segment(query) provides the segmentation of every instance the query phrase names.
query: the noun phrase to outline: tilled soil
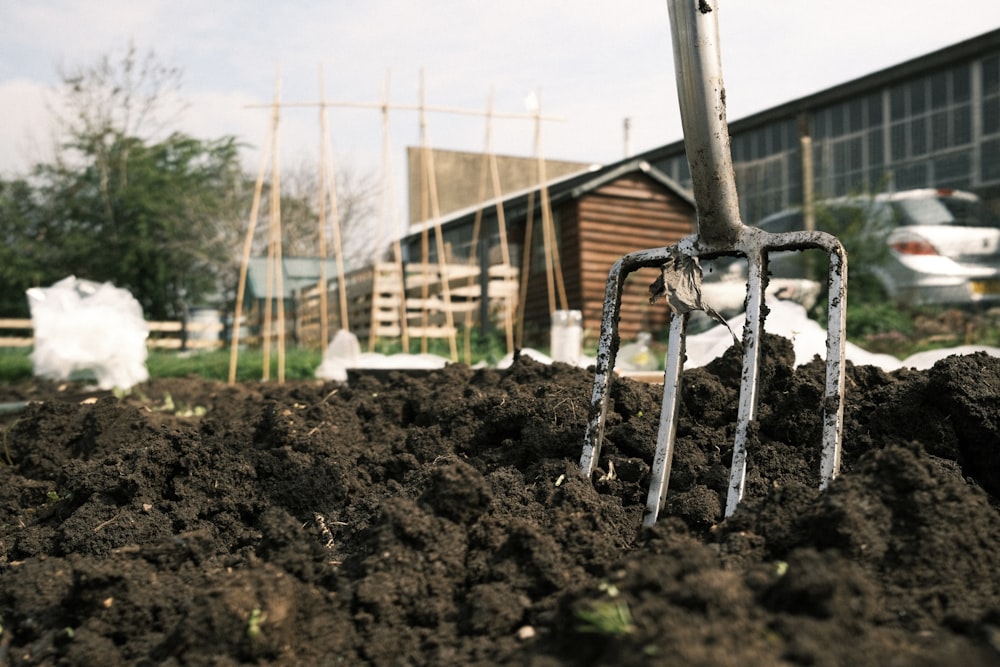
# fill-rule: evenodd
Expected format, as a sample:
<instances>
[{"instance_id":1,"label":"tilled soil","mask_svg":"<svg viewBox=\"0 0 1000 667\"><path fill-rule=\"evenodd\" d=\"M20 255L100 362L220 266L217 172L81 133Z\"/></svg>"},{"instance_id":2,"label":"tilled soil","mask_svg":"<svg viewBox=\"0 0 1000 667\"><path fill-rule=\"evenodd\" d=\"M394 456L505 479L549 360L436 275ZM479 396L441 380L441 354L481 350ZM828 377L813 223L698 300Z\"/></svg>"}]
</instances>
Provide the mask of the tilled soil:
<instances>
[{"instance_id":1,"label":"tilled soil","mask_svg":"<svg viewBox=\"0 0 1000 667\"><path fill-rule=\"evenodd\" d=\"M439 372L352 376L351 383L223 384L192 380L151 380L125 398L43 383L0 388L0 401L36 401L4 416L0 477L0 664L21 665L893 665L1000 665L1000 359L982 355L950 357L924 373L849 366L842 473L824 493L818 490L823 369L819 361L793 370L790 343L767 336L759 408L749 452L747 495L734 517L722 520L736 412L740 361L734 355L686 372L679 434L666 507L654 529L640 529L661 398L661 387L622 380L615 384L600 472L590 481L578 476L578 463L593 380L592 372L520 359L506 372L451 366Z\"/></svg>"}]
</instances>

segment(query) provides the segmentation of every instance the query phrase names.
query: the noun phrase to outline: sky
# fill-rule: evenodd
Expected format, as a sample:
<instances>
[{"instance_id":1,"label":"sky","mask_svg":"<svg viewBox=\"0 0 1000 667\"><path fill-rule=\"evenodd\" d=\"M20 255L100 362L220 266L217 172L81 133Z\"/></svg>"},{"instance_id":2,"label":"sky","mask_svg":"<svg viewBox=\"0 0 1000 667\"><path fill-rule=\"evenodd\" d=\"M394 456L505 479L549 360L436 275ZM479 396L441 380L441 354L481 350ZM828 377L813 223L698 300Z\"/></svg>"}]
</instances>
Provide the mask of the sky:
<instances>
[{"instance_id":1,"label":"sky","mask_svg":"<svg viewBox=\"0 0 1000 667\"><path fill-rule=\"evenodd\" d=\"M59 71L95 64L101 56L121 56L129 44L183 70L181 93L187 105L177 128L203 140L234 135L247 145L243 160L252 174L269 154L269 111L251 106L271 104L279 78L282 103L319 101L321 68L325 100L331 103L419 105L422 79L425 105L466 110L474 114L426 113L426 134L421 134L418 112L403 109L390 111L388 126L391 178L402 181L404 148L426 142L436 148L477 152L488 148L485 112L492 98L496 114L528 114L530 96L537 98L541 114L559 119L542 122L538 137L531 118L493 119L490 148L496 153L600 163L613 162L625 156L624 118L632 119L629 145L634 154L681 139L666 4L661 0L324 0L0 0L0 177L12 177L51 157L52 134L49 108L58 104ZM731 121L924 54L1000 27L1000 1L886 0L723 0L719 13L724 74ZM382 173L383 119L378 109L331 106L327 115L333 164L356 173ZM316 162L321 147L319 113L316 107L285 107L281 113L279 157L283 167Z\"/></svg>"}]
</instances>

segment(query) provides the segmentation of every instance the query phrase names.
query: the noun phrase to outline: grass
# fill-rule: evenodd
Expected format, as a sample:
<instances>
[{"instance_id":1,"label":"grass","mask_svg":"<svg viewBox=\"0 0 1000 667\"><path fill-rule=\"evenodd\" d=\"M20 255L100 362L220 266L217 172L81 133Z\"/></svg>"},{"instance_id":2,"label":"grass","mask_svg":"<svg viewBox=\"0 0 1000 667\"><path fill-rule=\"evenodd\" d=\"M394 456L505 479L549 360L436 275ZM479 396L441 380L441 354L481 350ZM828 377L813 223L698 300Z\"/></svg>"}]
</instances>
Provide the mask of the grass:
<instances>
[{"instance_id":1,"label":"grass","mask_svg":"<svg viewBox=\"0 0 1000 667\"><path fill-rule=\"evenodd\" d=\"M147 360L147 367L152 377L177 377L200 376L208 379L228 380L231 352L227 349L186 354L179 354L175 352L151 351ZM322 359L322 351L304 348L287 348L285 356L285 379L312 379ZM263 353L259 350L242 350L239 355L237 366L237 381L253 381L262 379L264 366ZM276 350L272 349L270 356L270 378L277 378L278 361Z\"/></svg>"},{"instance_id":2,"label":"grass","mask_svg":"<svg viewBox=\"0 0 1000 667\"><path fill-rule=\"evenodd\" d=\"M180 353L174 351L150 350L146 365L151 377L167 378L196 376L219 381L228 381L230 358L229 347L217 350ZM29 380L34 376L30 348L0 348L0 383L11 383ZM314 379L316 370L322 360L322 350L289 346L285 355L285 379L290 380ZM237 366L237 382L259 381L263 376L264 361L262 350L251 349L240 351ZM483 361L493 365L506 354L506 343L501 333L484 342L472 341L471 364ZM449 342L445 339L428 339L427 352L446 358L451 356ZM385 341L378 346L376 352L392 355L403 351L399 341ZM272 347L270 355L270 378L277 378L278 361L276 348ZM457 346L459 359L465 361L464 343L460 334ZM420 340L411 341L410 352L421 353Z\"/></svg>"},{"instance_id":3,"label":"grass","mask_svg":"<svg viewBox=\"0 0 1000 667\"><path fill-rule=\"evenodd\" d=\"M926 308L908 309L897 307L883 300L848 299L848 339L869 351L887 353L902 359L920 351L969 344L1000 346L1000 316L995 312L973 312ZM152 377L182 377L195 376L222 381L228 380L230 351L225 349L188 353L154 350L149 353L147 367ZM0 348L0 383L20 382L32 379L31 348ZM312 379L322 359L321 350L291 347L286 350L285 377L290 380ZM471 363L485 362L493 365L506 354L506 344L501 332L484 342L472 340ZM237 381L257 381L263 377L263 356L261 350L243 350L240 354L237 369ZM429 339L427 352L446 358L450 357L449 342L443 339ZM399 342L388 341L378 347L377 352L392 354L402 351ZM277 352L272 348L270 378L277 378ZM465 361L464 341L459 335L458 346L459 360ZM421 353L420 341L412 341L410 352ZM595 352L593 345L584 353L592 356ZM656 346L661 351L662 342Z\"/></svg>"},{"instance_id":4,"label":"grass","mask_svg":"<svg viewBox=\"0 0 1000 667\"><path fill-rule=\"evenodd\" d=\"M150 351L146 365L151 377L183 377L194 376L223 381L228 379L230 359L230 350L215 350L186 354L164 351ZM13 383L31 379L33 375L31 348L0 348L0 383ZM285 368L286 379L312 379L322 357L321 351L302 348L290 348L286 351ZM237 381L259 381L263 374L263 354L258 350L244 350L240 354L237 366ZM272 350L270 378L277 378L277 353Z\"/></svg>"},{"instance_id":5,"label":"grass","mask_svg":"<svg viewBox=\"0 0 1000 667\"><path fill-rule=\"evenodd\" d=\"M33 367L30 355L31 348L0 348L0 381L5 382L16 382L30 379L33 375Z\"/></svg>"}]
</instances>

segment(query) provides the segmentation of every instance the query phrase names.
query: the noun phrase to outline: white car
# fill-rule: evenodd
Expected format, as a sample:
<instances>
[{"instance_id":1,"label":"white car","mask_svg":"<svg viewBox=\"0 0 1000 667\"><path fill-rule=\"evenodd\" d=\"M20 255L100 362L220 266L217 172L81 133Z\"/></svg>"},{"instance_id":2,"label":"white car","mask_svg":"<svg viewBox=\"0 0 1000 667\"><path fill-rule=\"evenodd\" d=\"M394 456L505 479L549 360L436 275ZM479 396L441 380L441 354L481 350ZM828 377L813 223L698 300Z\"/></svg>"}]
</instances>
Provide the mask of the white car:
<instances>
[{"instance_id":1,"label":"white car","mask_svg":"<svg viewBox=\"0 0 1000 667\"><path fill-rule=\"evenodd\" d=\"M1000 221L973 193L943 189L920 189L867 196L847 197L822 201L816 208L817 227L837 235L848 247L849 278L866 269L876 279L887 297L896 303L908 305L943 305L966 306L1000 303ZM771 275L782 278L804 277L805 273L800 253L771 253L769 264ZM768 232L784 232L804 229L801 209L781 211L765 218L757 226Z\"/></svg>"},{"instance_id":2,"label":"white car","mask_svg":"<svg viewBox=\"0 0 1000 667\"><path fill-rule=\"evenodd\" d=\"M745 260L732 258L721 258L701 261L703 276L701 288L703 301L725 317L731 317L744 312L747 293L747 272ZM802 278L781 278L771 277L768 282L764 294L800 304L808 310L814 306L820 294L821 286L818 281Z\"/></svg>"}]
</instances>

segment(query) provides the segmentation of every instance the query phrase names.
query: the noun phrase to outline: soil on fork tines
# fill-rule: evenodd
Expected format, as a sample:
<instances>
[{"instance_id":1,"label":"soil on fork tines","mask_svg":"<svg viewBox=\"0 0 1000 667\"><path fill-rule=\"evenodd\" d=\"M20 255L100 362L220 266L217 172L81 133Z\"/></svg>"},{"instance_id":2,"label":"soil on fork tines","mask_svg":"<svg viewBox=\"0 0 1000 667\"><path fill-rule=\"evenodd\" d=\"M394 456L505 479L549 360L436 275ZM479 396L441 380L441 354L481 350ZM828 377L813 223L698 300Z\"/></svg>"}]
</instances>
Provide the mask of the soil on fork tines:
<instances>
[{"instance_id":1,"label":"soil on fork tines","mask_svg":"<svg viewBox=\"0 0 1000 667\"><path fill-rule=\"evenodd\" d=\"M820 360L794 370L791 343L768 335L764 342L761 390L749 448L746 496L734 516L723 520L740 376L735 351L705 368L685 370L682 411L666 506L655 528L640 529L660 409L661 386L615 381L599 473L583 480L578 466L593 381L592 371L519 359L506 371L452 366L436 372L352 376L350 383L222 384L192 379L149 381L124 398L44 383L2 388L0 402L33 401L3 418L0 482L0 664L19 665L946 665L1000 665L1000 359L980 354L951 357L922 372L848 365L842 474L823 492L818 489L824 367Z\"/></svg>"}]
</instances>

